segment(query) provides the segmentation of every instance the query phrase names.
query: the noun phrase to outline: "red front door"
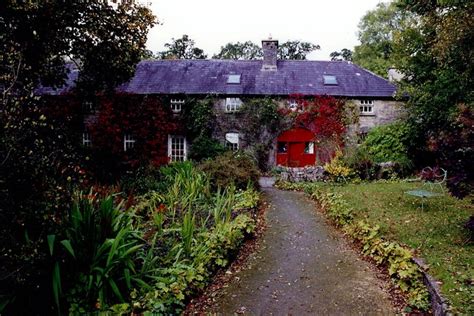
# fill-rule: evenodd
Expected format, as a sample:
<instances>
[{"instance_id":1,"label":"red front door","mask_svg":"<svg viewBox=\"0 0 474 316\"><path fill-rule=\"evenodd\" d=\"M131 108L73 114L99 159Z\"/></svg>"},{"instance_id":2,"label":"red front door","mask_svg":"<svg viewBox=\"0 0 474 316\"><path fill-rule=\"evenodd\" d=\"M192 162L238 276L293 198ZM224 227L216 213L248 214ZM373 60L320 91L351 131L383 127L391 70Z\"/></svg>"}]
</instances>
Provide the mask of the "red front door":
<instances>
[{"instance_id":1,"label":"red front door","mask_svg":"<svg viewBox=\"0 0 474 316\"><path fill-rule=\"evenodd\" d=\"M277 165L282 165L292 167L302 167L315 164L315 156L314 136L310 131L303 129L294 129L283 132L278 138L277 153Z\"/></svg>"}]
</instances>

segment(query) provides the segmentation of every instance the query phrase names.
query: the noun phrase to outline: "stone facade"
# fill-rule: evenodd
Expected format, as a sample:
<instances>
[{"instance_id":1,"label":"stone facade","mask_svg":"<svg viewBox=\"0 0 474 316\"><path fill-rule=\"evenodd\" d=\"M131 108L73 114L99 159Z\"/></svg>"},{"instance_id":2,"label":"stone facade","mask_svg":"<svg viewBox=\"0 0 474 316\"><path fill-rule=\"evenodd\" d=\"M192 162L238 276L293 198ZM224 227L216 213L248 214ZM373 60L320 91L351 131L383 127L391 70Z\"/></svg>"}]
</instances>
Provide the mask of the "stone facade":
<instances>
[{"instance_id":1,"label":"stone facade","mask_svg":"<svg viewBox=\"0 0 474 316\"><path fill-rule=\"evenodd\" d=\"M265 151L271 147L268 159L269 165L275 165L278 133L274 130L263 135L241 135L246 123L244 116L237 111L238 104L226 105L226 98L234 100L238 98L272 98L281 107L288 106L289 96L296 95L309 98L318 95L325 95L353 102L358 122L349 127L348 141L376 126L392 122L398 118L402 112L400 107L393 97L397 89L394 84L350 62L340 61L288 60L278 60L278 41L273 39L262 40L263 60L143 60L136 67L133 77L127 82L117 87L116 92L130 95L155 96L169 100L182 101L187 98L198 99L208 96L215 97L216 101L214 108L217 119L213 137L225 144L238 139L238 147L232 142L229 147L233 149L240 148L259 147L259 158L262 157L262 143ZM331 154L324 153L320 143L314 154L315 143L310 151L311 141L287 141L288 157L295 153L288 161L307 163L300 154L317 155L316 161L324 162ZM37 89L37 94L56 96L69 93L74 88L78 73L75 65L70 62L67 66L69 70L65 85L61 87L42 87ZM181 104L174 103L174 107L170 104L172 110L178 118ZM336 145L328 144L328 153ZM109 1L117 5L125 1ZM280 154L285 154L285 146Z\"/></svg>"},{"instance_id":2,"label":"stone facade","mask_svg":"<svg viewBox=\"0 0 474 316\"><path fill-rule=\"evenodd\" d=\"M373 100L373 112L369 114L361 113L359 117L359 125L362 131L367 131L376 126L388 124L393 122L398 119L402 115L403 111L402 107L402 103L398 101L386 100ZM357 106L363 106L359 100L350 100Z\"/></svg>"},{"instance_id":3,"label":"stone facade","mask_svg":"<svg viewBox=\"0 0 474 316\"><path fill-rule=\"evenodd\" d=\"M400 101L373 99L364 99L366 103L372 107L371 113L360 113L355 120L359 122L348 127L347 142L352 143L357 140L357 135L366 134L371 128L382 125L391 123L395 121L403 115L403 105ZM238 112L226 112L226 98L217 98L214 104L214 109L217 119L217 124L215 127L213 137L223 144L226 144L226 133L239 133L239 149L245 149L254 144L249 144L241 132L245 127L246 122L244 122ZM276 166L276 156L277 138L275 137L268 156L268 166ZM364 105L362 99L348 99L347 102L351 102L355 108L355 113L359 113L359 107ZM280 97L273 100L281 108L288 107L288 99ZM317 161L325 160L318 157Z\"/></svg>"}]
</instances>

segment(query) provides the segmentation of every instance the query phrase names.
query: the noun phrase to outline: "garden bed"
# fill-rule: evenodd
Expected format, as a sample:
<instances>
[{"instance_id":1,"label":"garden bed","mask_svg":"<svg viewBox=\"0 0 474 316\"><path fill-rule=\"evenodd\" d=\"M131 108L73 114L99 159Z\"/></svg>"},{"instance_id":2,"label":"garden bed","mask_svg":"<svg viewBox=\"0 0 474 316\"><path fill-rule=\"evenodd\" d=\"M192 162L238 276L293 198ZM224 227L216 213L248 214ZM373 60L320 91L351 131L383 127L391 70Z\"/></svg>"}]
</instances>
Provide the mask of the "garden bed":
<instances>
[{"instance_id":1,"label":"garden bed","mask_svg":"<svg viewBox=\"0 0 474 316\"><path fill-rule=\"evenodd\" d=\"M467 200L458 200L447 195L433 198L427 201L422 212L420 199L406 195L404 192L419 187L420 183L392 182L375 182L373 183L351 184L337 186L328 184L283 184L282 188L304 190L309 193L320 192L319 196L326 194L336 195L350 207L350 211L336 218L336 222L349 220L354 223L364 222L369 230L378 226L377 235L385 241L393 242L413 249L413 255L424 258L427 265L427 272L437 280L443 295L448 299L452 314L474 314L474 288L473 284L474 276L473 270L474 258L473 245L468 242L468 235L462 226L473 212L473 205ZM313 197L318 198L314 193Z\"/></svg>"}]
</instances>

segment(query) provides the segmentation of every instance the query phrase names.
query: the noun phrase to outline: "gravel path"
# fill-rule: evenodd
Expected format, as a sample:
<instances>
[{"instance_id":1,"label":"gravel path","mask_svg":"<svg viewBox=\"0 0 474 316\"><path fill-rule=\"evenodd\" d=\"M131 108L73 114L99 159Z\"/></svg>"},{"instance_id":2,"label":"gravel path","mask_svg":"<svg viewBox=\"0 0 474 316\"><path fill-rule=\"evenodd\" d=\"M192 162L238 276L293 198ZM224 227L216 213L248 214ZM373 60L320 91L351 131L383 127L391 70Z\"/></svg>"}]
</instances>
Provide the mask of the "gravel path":
<instances>
[{"instance_id":1,"label":"gravel path","mask_svg":"<svg viewBox=\"0 0 474 316\"><path fill-rule=\"evenodd\" d=\"M301 193L284 191L268 187L263 189L266 196L271 205L267 212L267 228L259 251L251 256L247 268L238 273L231 283L216 296L216 304L209 311L221 314L243 313L253 315L290 315L314 314L321 315L390 315L395 313L383 288L383 283L375 277L375 273L367 263L359 259L352 249L350 249L333 229L327 225L323 216L314 211L314 204Z\"/></svg>"}]
</instances>

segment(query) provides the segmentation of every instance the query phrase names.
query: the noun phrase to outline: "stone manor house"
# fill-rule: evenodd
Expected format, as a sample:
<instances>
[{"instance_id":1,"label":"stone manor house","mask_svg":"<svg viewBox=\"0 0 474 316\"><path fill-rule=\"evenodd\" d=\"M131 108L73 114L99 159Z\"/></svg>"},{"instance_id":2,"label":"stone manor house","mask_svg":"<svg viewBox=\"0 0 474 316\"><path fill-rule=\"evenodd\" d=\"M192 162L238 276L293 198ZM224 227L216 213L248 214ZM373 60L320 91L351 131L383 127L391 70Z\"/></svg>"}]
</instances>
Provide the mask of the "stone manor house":
<instances>
[{"instance_id":1,"label":"stone manor house","mask_svg":"<svg viewBox=\"0 0 474 316\"><path fill-rule=\"evenodd\" d=\"M241 98L271 97L280 100L280 106L286 106L291 109L298 105L288 96L295 95L307 96L326 95L354 102L360 111L358 131L364 133L375 126L392 122L400 115L399 102L394 99L396 88L394 84L350 62L338 61L277 60L278 40L269 39L262 41L264 60L147 60L139 63L131 80L120 87L120 91L128 94L165 96L170 100L168 106L176 116L187 106L183 96L191 96L197 98L203 98L210 95L215 98L214 110L218 115L229 116L238 111L242 103ZM282 132L275 140L269 159L270 165L281 165L300 167L317 163L317 155L314 144L314 136L308 131L296 129ZM191 145L184 135L169 135L167 147L169 160L174 161L186 160ZM243 143L238 130L229 130L215 136L232 149L244 149L248 144ZM134 145L135 140L132 135L123 135L123 145L125 151ZM90 136L84 132L83 139L84 145L91 142ZM62 91L44 91L48 94L58 94ZM76 75L71 71L70 79Z\"/></svg>"}]
</instances>

